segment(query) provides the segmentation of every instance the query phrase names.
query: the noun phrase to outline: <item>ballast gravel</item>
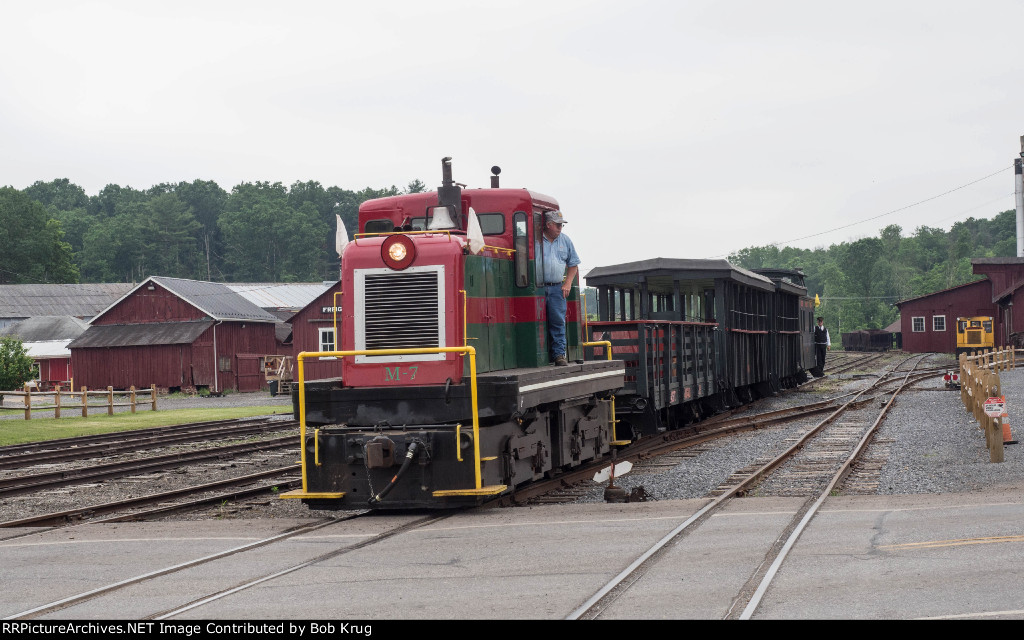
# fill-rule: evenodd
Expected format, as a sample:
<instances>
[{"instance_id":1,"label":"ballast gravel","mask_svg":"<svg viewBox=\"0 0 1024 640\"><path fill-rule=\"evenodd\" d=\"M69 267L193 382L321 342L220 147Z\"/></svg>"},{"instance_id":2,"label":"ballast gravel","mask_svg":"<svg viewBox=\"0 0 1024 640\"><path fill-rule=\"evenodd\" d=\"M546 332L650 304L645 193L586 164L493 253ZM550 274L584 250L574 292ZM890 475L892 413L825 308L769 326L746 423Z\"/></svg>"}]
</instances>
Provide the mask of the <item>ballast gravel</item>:
<instances>
[{"instance_id":1,"label":"ballast gravel","mask_svg":"<svg viewBox=\"0 0 1024 640\"><path fill-rule=\"evenodd\" d=\"M958 493L988 490L1015 490L1024 487L1024 443L1004 446L1004 463L991 463L984 433L964 406L959 390L947 389L940 372L933 377L917 383L899 395L880 426L864 457L885 459L878 476L876 493L881 495ZM798 430L808 429L825 417L820 415L790 425L764 428L701 446L693 457L686 457L673 467L638 464L630 473L614 480L617 486L629 492L641 486L650 500L703 498L728 479L733 472L781 453ZM760 402L755 409L758 413L808 403L857 391L867 386L877 375L836 374L820 381L809 391L796 390ZM1024 368L1000 373L1002 392L1007 401L1007 411L1014 436L1024 436ZM931 355L922 366L955 366L952 356ZM603 501L604 485L592 487L578 502ZM894 355L887 358L891 367L908 354ZM754 497L761 494L755 491L747 495Z\"/></svg>"}]
</instances>

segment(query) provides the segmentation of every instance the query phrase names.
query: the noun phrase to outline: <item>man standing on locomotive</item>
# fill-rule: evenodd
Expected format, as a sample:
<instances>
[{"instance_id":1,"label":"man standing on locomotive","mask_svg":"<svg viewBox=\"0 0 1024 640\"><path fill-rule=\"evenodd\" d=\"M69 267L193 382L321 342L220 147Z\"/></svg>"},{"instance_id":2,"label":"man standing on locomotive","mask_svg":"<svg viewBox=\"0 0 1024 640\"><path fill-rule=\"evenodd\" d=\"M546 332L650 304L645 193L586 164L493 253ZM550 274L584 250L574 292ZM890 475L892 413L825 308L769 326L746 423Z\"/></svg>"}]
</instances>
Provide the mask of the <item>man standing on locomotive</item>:
<instances>
[{"instance_id":1,"label":"man standing on locomotive","mask_svg":"<svg viewBox=\"0 0 1024 640\"><path fill-rule=\"evenodd\" d=\"M546 212L543 233L543 271L546 293L547 332L552 358L556 366L567 366L566 325L567 299L578 271L578 266L581 262L570 238L562 233L562 226L567 223L559 210Z\"/></svg>"},{"instance_id":2,"label":"man standing on locomotive","mask_svg":"<svg viewBox=\"0 0 1024 640\"><path fill-rule=\"evenodd\" d=\"M817 319L817 324L813 330L816 361L816 375L822 376L826 357L826 351L830 349L830 339L828 331L823 325L823 317L819 316Z\"/></svg>"}]
</instances>

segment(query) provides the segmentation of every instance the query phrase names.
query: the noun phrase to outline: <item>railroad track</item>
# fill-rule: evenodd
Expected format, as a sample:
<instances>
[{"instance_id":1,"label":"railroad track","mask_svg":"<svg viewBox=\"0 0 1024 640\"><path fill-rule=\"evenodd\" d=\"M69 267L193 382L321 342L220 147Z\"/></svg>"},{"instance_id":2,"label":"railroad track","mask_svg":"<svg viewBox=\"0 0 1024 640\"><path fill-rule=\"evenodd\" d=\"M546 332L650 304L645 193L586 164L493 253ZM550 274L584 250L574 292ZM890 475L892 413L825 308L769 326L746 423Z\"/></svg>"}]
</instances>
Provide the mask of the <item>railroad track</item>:
<instances>
[{"instance_id":1,"label":"railroad track","mask_svg":"<svg viewBox=\"0 0 1024 640\"><path fill-rule=\"evenodd\" d=\"M299 475L300 465L290 465L261 472L214 482L188 486L180 489L69 509L0 523L0 528L10 528L46 526L50 527L79 522L87 518L153 505L159 505L142 511L135 511L105 520L89 520L93 522L106 522L139 520L156 515L160 515L254 495L272 492L276 489L291 488L301 482ZM259 482L269 478L286 478L268 484ZM196 499L195 495L214 492ZM173 504L166 504L171 500L183 500Z\"/></svg>"},{"instance_id":2,"label":"railroad track","mask_svg":"<svg viewBox=\"0 0 1024 640\"><path fill-rule=\"evenodd\" d=\"M266 547L284 542L300 536L368 516L369 511L360 511L292 527L250 543L236 546L223 551L137 574L128 578L97 587L6 616L4 620L29 620L93 600L116 595L144 582L206 565L211 565L219 560L235 556L252 555L252 566L259 566ZM182 594L182 601L175 607L143 615L138 619L149 620L165 620L226 596L240 592L271 579L277 578L335 557L382 542L397 535L451 517L445 514L418 518L389 528L360 542L314 555L292 563L282 569L262 573L242 583L204 593Z\"/></svg>"},{"instance_id":3,"label":"railroad track","mask_svg":"<svg viewBox=\"0 0 1024 640\"><path fill-rule=\"evenodd\" d=\"M886 372L871 385L858 393L816 425L793 438L785 450L736 473L714 492L710 501L633 561L627 567L569 615L567 619L595 619L657 563L667 546L697 528L732 499L741 496L766 482L773 473L781 469L792 478L799 474L802 491L792 492L806 498L785 530L785 536L776 543L733 602L727 617L744 619L752 616L787 554L824 501L849 474L895 399L903 389L914 382L910 372L905 374L903 382L878 413L870 426L840 423L839 418L855 410L858 401L894 372ZM922 379L933 374L929 372L915 379Z\"/></svg>"},{"instance_id":4,"label":"railroad track","mask_svg":"<svg viewBox=\"0 0 1024 640\"><path fill-rule=\"evenodd\" d=\"M9 615L8 620L27 620L67 609L62 615L70 617L95 615L94 611L113 610L127 602L138 602L149 606L132 610L138 619L157 620L203 615L203 606L279 579L292 573L319 564L319 571L331 571L331 559L357 549L363 549L395 537L441 521L452 516L447 514L422 518L412 515L389 515L379 518L360 512L337 518L321 519L296 528L289 529L222 551L139 572L135 575L35 606ZM197 591L168 594L158 605L145 599L137 599L138 591L133 590L162 576L197 569L208 578L201 580L182 580L177 584L198 584ZM629 563L640 567L607 593L610 599L596 602L596 608L588 608L582 617L599 617L605 604L619 597L628 599L629 585L642 580L643 569L658 562L660 552L656 549ZM849 404L852 412L864 411L884 401L889 405L897 393L879 391L886 381L881 378L879 384L863 391L855 397L844 397L842 405ZM642 460L639 466L648 465L653 469L696 454L702 447L711 446L711 442ZM756 592L770 569L780 557L784 559L784 548L792 534L771 557L765 558L765 570L752 576L747 591ZM243 559L236 566L248 566L252 571L227 574L217 570L216 561L230 556ZM754 595L737 598L732 617L748 617L742 613L754 602ZM799 512L790 528L794 532L813 517L812 504ZM731 416L716 423L715 428L742 428L742 420L752 417ZM312 540L298 546L277 547L299 536L324 534L315 545ZM360 535L359 542L340 545L324 541ZM434 540L450 540L453 536L446 530ZM665 548L677 541L684 532L660 545ZM906 387L914 380L908 375L902 380L901 387ZM353 520L365 523L352 529L347 528ZM157 583L148 586L148 593L161 589ZM838 417L831 422L842 424L850 419ZM832 398L832 413L838 411L837 400ZM284 587L300 578L282 580ZM75 610L75 606L89 604L87 609ZM168 604L167 600L178 600L174 605ZM785 417L780 413L774 417L781 420ZM688 531L701 524L697 521Z\"/></svg>"},{"instance_id":5,"label":"railroad track","mask_svg":"<svg viewBox=\"0 0 1024 640\"><path fill-rule=\"evenodd\" d=\"M299 481L298 464L298 438L294 435L266 438L266 434L294 430L295 422L262 418L201 423L39 443L33 447L7 447L8 472L0 478L0 507L5 515L0 527L60 526L117 514L104 520L141 519L249 497L295 487ZM160 450L170 446L184 450L99 464L70 464L83 458L110 457L147 448ZM211 440L228 440L248 437L251 441L211 446ZM11 474L16 461L30 470ZM186 443L198 443L198 448L184 448ZM188 482L191 476L202 477L200 482Z\"/></svg>"},{"instance_id":6,"label":"railroad track","mask_svg":"<svg viewBox=\"0 0 1024 640\"><path fill-rule=\"evenodd\" d=\"M126 461L92 465L83 467L0 478L0 498L8 497L66 486L174 468L202 461L227 459L256 452L288 448L297 450L297 441L293 435L273 439L187 451Z\"/></svg>"},{"instance_id":7,"label":"railroad track","mask_svg":"<svg viewBox=\"0 0 1024 640\"><path fill-rule=\"evenodd\" d=\"M15 469L43 463L57 463L112 455L188 442L220 440L254 434L297 428L297 420L284 420L261 418L206 422L79 437L0 447L0 469Z\"/></svg>"}]
</instances>

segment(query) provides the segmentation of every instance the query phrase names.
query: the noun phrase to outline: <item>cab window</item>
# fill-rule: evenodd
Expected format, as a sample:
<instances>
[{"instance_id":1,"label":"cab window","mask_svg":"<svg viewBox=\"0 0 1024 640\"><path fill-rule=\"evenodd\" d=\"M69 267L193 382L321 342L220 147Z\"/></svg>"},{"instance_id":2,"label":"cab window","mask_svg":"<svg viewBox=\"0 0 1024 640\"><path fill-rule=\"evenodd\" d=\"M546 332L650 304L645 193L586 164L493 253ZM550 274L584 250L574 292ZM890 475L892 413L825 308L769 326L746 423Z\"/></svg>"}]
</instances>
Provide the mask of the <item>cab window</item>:
<instances>
[{"instance_id":1,"label":"cab window","mask_svg":"<svg viewBox=\"0 0 1024 640\"><path fill-rule=\"evenodd\" d=\"M364 233L391 233L394 229L394 223L388 219L379 219L377 220L371 220L366 222L364 229Z\"/></svg>"},{"instance_id":2,"label":"cab window","mask_svg":"<svg viewBox=\"0 0 1024 640\"><path fill-rule=\"evenodd\" d=\"M477 215L481 228L482 232L485 236L498 235L504 234L505 230L505 216L501 213L483 213Z\"/></svg>"},{"instance_id":3,"label":"cab window","mask_svg":"<svg viewBox=\"0 0 1024 640\"><path fill-rule=\"evenodd\" d=\"M483 235L487 236L502 235L505 231L505 215L501 213L478 213L477 217L480 224ZM429 224L431 220L430 216L414 218L410 221L414 231L424 231L429 229Z\"/></svg>"}]
</instances>

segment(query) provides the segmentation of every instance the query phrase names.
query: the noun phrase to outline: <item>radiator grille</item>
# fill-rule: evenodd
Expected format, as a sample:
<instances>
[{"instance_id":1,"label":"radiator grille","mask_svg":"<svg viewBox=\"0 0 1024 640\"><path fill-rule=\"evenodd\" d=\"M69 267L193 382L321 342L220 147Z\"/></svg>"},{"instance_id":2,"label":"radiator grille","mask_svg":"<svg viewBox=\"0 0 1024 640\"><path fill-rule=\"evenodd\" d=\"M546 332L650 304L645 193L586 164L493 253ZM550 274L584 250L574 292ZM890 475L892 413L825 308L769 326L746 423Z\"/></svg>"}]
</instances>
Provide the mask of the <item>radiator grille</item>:
<instances>
[{"instance_id":1,"label":"radiator grille","mask_svg":"<svg viewBox=\"0 0 1024 640\"><path fill-rule=\"evenodd\" d=\"M982 331L977 331L967 330L966 333L966 340L968 344L980 344L982 341Z\"/></svg>"},{"instance_id":2,"label":"radiator grille","mask_svg":"<svg viewBox=\"0 0 1024 640\"><path fill-rule=\"evenodd\" d=\"M370 274L365 275L364 293L364 325L365 349L387 349L440 347L440 335L439 298L440 292L438 271Z\"/></svg>"}]
</instances>

